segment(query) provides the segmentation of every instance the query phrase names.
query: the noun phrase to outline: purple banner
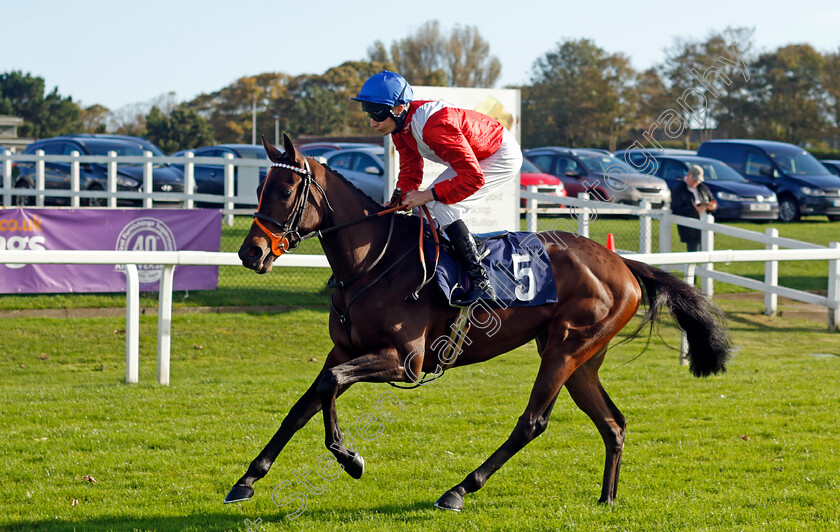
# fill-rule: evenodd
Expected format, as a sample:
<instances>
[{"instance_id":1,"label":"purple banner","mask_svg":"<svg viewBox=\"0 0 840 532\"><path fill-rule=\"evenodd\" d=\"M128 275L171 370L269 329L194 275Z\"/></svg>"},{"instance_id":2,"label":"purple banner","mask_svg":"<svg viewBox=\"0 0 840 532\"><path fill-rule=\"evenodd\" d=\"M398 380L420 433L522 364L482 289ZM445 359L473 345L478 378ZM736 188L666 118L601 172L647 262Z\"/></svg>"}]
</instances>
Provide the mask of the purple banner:
<instances>
[{"instance_id":1,"label":"purple banner","mask_svg":"<svg viewBox=\"0 0 840 532\"><path fill-rule=\"evenodd\" d=\"M0 210L0 250L72 250L175 251L186 250L219 251L222 218L218 210L205 209L193 210L158 209L59 209L12 208ZM0 293L124 292L127 285L122 265L0 264ZM175 290L215 289L218 284L218 266L176 266L174 281ZM138 265L140 291L157 291L163 268L159 265Z\"/></svg>"}]
</instances>

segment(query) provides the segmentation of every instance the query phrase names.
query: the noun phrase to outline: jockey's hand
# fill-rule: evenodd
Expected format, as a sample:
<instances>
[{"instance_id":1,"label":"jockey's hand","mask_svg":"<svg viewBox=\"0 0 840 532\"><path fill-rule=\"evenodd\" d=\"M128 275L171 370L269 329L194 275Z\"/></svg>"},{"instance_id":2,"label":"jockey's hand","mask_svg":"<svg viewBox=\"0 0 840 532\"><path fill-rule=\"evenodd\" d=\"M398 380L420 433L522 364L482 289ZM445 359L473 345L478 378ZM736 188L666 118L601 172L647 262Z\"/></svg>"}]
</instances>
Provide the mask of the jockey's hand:
<instances>
[{"instance_id":1,"label":"jockey's hand","mask_svg":"<svg viewBox=\"0 0 840 532\"><path fill-rule=\"evenodd\" d=\"M402 196L402 193L400 187L396 187L389 201L383 203L383 207L390 208L400 204Z\"/></svg>"},{"instance_id":2,"label":"jockey's hand","mask_svg":"<svg viewBox=\"0 0 840 532\"><path fill-rule=\"evenodd\" d=\"M434 197L431 188L423 191L410 191L405 194L402 203L402 210L408 211L414 208L419 207L431 201L434 201Z\"/></svg>"}]
</instances>

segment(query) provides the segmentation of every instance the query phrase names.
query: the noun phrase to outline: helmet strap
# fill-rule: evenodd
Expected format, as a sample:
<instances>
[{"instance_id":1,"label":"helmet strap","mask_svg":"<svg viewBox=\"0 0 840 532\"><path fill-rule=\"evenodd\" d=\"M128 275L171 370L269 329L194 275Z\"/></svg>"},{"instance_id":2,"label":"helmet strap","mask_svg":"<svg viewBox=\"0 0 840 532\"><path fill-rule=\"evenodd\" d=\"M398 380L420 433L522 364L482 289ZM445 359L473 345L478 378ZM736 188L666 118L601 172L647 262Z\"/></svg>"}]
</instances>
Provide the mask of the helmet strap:
<instances>
[{"instance_id":1,"label":"helmet strap","mask_svg":"<svg viewBox=\"0 0 840 532\"><path fill-rule=\"evenodd\" d=\"M404 108L402 113L399 115L397 115L391 110L390 114L394 121L396 125L396 127L393 133L399 133L404 126L406 118L408 113L409 103L405 103L407 104L402 104Z\"/></svg>"}]
</instances>

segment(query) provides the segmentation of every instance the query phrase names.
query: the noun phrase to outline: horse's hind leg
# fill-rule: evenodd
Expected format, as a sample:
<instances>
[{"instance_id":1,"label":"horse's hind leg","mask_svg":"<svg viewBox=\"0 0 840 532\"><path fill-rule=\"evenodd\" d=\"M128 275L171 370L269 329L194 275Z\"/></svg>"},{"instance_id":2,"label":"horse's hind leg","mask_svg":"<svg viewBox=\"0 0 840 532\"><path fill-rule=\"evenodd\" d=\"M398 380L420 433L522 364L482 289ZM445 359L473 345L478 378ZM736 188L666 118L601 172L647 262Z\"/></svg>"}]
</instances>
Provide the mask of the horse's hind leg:
<instances>
[{"instance_id":1,"label":"horse's hind leg","mask_svg":"<svg viewBox=\"0 0 840 532\"><path fill-rule=\"evenodd\" d=\"M612 503L616 496L622 454L625 436L626 420L601 385L598 375L598 370L601 364L606 348L576 370L569 378L566 383L566 387L577 406L591 418L602 436L605 446L606 455L601 497L598 502L605 503Z\"/></svg>"},{"instance_id":2,"label":"horse's hind leg","mask_svg":"<svg viewBox=\"0 0 840 532\"><path fill-rule=\"evenodd\" d=\"M508 439L477 469L471 473L460 483L448 491L436 501L435 506L444 509L459 511L463 508L463 497L480 489L491 475L527 444L545 431L553 405L561 387L570 373L575 369L571 357L554 352L554 356L544 357L525 412L520 417Z\"/></svg>"}]
</instances>

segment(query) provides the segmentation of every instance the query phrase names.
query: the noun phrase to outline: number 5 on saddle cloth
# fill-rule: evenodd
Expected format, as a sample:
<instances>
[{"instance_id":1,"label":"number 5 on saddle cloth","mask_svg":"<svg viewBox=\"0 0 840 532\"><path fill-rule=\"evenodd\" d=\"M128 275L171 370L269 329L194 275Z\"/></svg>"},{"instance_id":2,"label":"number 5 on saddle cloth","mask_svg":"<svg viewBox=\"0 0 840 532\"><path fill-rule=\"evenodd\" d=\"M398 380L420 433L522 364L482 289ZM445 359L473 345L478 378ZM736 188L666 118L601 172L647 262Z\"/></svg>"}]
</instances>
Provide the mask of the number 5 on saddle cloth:
<instances>
[{"instance_id":1,"label":"number 5 on saddle cloth","mask_svg":"<svg viewBox=\"0 0 840 532\"><path fill-rule=\"evenodd\" d=\"M488 301L490 305L505 307L518 306L532 306L558 302L557 290L548 255L542 243L533 232L504 232L503 233L479 234L474 235L482 257L482 262L488 273L491 282L499 298L495 303ZM471 302L461 300L469 289L469 279L462 267L449 253L447 244L443 243L436 272L437 285L447 298L449 302L460 301L462 306ZM434 256L434 241L430 238L425 238L427 255ZM426 234L430 234L426 225Z\"/></svg>"}]
</instances>

